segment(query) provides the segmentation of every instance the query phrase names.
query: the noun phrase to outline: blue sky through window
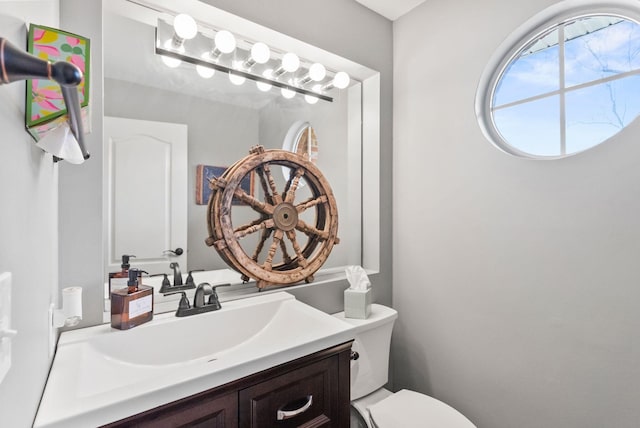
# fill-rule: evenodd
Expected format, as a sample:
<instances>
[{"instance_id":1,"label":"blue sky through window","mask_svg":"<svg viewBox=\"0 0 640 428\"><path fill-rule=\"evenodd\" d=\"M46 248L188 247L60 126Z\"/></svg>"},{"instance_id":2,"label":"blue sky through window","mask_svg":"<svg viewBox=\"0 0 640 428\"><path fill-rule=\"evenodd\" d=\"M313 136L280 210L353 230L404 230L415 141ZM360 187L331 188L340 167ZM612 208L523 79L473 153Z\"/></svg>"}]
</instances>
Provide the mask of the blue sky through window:
<instances>
[{"instance_id":1,"label":"blue sky through window","mask_svg":"<svg viewBox=\"0 0 640 428\"><path fill-rule=\"evenodd\" d=\"M578 19L555 29L532 41L521 50L521 54L509 64L496 86L493 99L493 117L496 128L506 142L521 151L536 156L558 156L578 152L594 146L613 136L635 119L640 113L640 24L616 17L598 16ZM565 41L561 46L557 43L560 34L564 34ZM565 138L560 131L563 127L565 131ZM564 50L564 58L559 57Z\"/></svg>"}]
</instances>

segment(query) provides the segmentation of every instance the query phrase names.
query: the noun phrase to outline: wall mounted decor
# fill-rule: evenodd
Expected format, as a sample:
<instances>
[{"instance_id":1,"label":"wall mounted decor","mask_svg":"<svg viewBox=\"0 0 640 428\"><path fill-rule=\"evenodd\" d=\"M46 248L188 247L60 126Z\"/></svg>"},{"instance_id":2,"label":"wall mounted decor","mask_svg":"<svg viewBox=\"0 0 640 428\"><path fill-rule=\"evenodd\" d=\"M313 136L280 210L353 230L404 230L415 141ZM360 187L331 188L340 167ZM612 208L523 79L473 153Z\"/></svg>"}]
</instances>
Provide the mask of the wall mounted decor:
<instances>
[{"instance_id":1,"label":"wall mounted decor","mask_svg":"<svg viewBox=\"0 0 640 428\"><path fill-rule=\"evenodd\" d=\"M64 61L73 64L79 68L83 74L83 79L77 87L79 101L82 108L81 116L86 128L88 124L87 115L87 108L89 103L90 61L90 42L87 38L58 29L32 24L29 29L28 40L28 52L45 61L50 62ZM49 132L53 130L60 121L54 121L67 113L60 86L55 81L43 79L27 80L26 111L26 126L32 136L38 141Z\"/></svg>"},{"instance_id":2,"label":"wall mounted decor","mask_svg":"<svg viewBox=\"0 0 640 428\"><path fill-rule=\"evenodd\" d=\"M50 133L51 138L46 138L38 143L43 150L52 154L54 161L64 159L71 163L81 163L90 157L85 147L83 125L81 117L81 109L77 86L83 81L83 74L79 67L69 62L63 61L50 62L16 48L6 39L0 36L0 84L6 84L22 80L35 79L42 80L46 78L54 81L59 87L63 104L68 112L61 125L54 130L63 132Z\"/></svg>"}]
</instances>

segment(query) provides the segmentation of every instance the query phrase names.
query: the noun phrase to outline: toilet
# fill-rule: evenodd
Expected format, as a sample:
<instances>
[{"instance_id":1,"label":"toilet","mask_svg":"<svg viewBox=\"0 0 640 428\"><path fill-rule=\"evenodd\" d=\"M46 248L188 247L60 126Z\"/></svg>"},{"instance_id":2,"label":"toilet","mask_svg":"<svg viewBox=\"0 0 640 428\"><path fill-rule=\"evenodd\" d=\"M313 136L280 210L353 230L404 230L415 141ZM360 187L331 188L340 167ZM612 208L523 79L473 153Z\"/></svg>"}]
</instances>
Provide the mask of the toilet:
<instances>
[{"instance_id":1,"label":"toilet","mask_svg":"<svg viewBox=\"0 0 640 428\"><path fill-rule=\"evenodd\" d=\"M351 428L417 428L421 427L438 428L477 428L466 417L452 407L438 400L423 394L404 389L395 393L382 388L388 382L388 366L391 335L394 323L398 315L394 309L378 304L372 304L370 316L366 319L345 318L344 311L333 315L355 327L355 340L352 346L351 377Z\"/></svg>"}]
</instances>

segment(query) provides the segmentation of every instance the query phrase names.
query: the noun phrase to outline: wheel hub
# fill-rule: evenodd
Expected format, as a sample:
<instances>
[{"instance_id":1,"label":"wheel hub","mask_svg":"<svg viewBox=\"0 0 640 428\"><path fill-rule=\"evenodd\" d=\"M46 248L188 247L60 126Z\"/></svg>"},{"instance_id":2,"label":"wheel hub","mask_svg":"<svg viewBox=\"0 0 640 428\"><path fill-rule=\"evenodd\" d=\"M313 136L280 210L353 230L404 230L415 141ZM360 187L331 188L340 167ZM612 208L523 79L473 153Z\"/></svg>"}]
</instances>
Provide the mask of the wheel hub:
<instances>
[{"instance_id":1,"label":"wheel hub","mask_svg":"<svg viewBox=\"0 0 640 428\"><path fill-rule=\"evenodd\" d=\"M298 213L295 207L290 203L284 202L277 205L274 209L273 218L275 226L279 229L285 231L289 231L294 229L297 224L298 220Z\"/></svg>"}]
</instances>

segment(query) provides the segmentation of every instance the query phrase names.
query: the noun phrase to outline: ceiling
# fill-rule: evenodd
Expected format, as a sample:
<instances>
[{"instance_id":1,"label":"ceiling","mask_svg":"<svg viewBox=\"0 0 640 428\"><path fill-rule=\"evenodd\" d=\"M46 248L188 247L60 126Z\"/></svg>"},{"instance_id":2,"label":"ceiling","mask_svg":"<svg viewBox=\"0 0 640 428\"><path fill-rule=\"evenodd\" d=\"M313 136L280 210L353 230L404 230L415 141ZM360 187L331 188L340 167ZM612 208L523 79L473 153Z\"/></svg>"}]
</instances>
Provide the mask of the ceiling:
<instances>
[{"instance_id":1,"label":"ceiling","mask_svg":"<svg viewBox=\"0 0 640 428\"><path fill-rule=\"evenodd\" d=\"M359 3L387 18L392 21L393 21L400 17L425 1L426 0L355 0Z\"/></svg>"}]
</instances>

